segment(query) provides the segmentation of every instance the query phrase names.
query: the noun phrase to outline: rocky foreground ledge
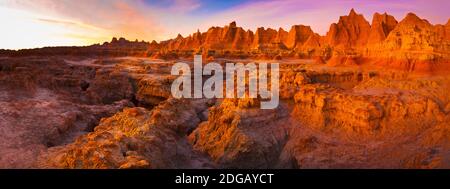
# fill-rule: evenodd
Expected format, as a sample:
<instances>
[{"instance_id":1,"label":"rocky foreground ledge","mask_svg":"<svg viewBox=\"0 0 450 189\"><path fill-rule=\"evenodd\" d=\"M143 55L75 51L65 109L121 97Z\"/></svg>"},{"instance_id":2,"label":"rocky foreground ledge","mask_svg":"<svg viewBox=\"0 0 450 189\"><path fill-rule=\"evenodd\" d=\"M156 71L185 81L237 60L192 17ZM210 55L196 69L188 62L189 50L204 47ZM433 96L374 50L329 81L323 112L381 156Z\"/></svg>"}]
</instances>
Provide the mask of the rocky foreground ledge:
<instances>
[{"instance_id":1,"label":"rocky foreground ledge","mask_svg":"<svg viewBox=\"0 0 450 189\"><path fill-rule=\"evenodd\" d=\"M0 168L7 168L450 168L450 79L448 75L423 75L405 71L381 70L360 65L336 67L311 61L297 60L281 61L280 90L282 100L279 107L273 110L260 110L258 99L172 99L170 93L170 86L175 77L170 75L171 61L142 58L96 58L62 56L36 57L12 57L0 59Z\"/></svg>"}]
</instances>

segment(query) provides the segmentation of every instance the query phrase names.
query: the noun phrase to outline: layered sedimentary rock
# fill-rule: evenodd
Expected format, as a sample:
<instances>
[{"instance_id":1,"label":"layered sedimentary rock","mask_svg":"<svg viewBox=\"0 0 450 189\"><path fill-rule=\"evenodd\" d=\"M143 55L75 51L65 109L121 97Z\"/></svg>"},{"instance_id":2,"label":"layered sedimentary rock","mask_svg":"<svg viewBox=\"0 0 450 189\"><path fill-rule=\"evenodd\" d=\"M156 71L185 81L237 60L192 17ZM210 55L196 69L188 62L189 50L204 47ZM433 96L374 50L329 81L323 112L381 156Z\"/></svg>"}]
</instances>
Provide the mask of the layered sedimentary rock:
<instances>
[{"instance_id":1,"label":"layered sedimentary rock","mask_svg":"<svg viewBox=\"0 0 450 189\"><path fill-rule=\"evenodd\" d=\"M444 75L431 78L414 76L407 72L369 70L352 67L340 68L307 62L280 64L280 104L275 110L260 110L259 105L263 99L171 99L170 85L174 78L170 74L171 62L132 58L69 60L56 57L52 59L38 58L27 60L20 58L3 59L0 74L3 89L0 98L2 105L0 112L3 123L0 166L20 168L29 167L50 168L288 168L448 168L450 164L448 152L450 148L449 127L450 100L448 96L449 78Z\"/></svg>"},{"instance_id":2,"label":"layered sedimentary rock","mask_svg":"<svg viewBox=\"0 0 450 189\"><path fill-rule=\"evenodd\" d=\"M439 28L443 31L441 26L434 26L427 21L418 17L414 13L409 13L387 36L385 40L375 45L368 49L368 56L380 59L376 64L380 64L383 66L387 66L404 70L429 72L443 70L448 70L448 62L450 46L447 38L446 40L445 32L438 32Z\"/></svg>"},{"instance_id":3,"label":"layered sedimentary rock","mask_svg":"<svg viewBox=\"0 0 450 189\"><path fill-rule=\"evenodd\" d=\"M299 25L295 25L297 26L292 26L292 27L287 37L284 41L284 43L288 49L302 48L303 46L307 41L308 40L315 40L312 38L311 37L315 35L315 34L309 26ZM314 45L314 41L310 41L308 45Z\"/></svg>"},{"instance_id":4,"label":"layered sedimentary rock","mask_svg":"<svg viewBox=\"0 0 450 189\"><path fill-rule=\"evenodd\" d=\"M258 28L254 33L249 30L246 31L242 28L236 26L236 22L233 22L224 27L213 27L204 33L197 32L185 38L179 35L177 38L167 41L161 42L167 51L176 50L181 50L197 52L200 50L209 51L272 51L294 49L302 49L303 46L308 47L316 47L320 46L319 42L320 36L314 33L309 26L299 25L293 26L288 32L281 28L278 31L270 28Z\"/></svg>"},{"instance_id":5,"label":"layered sedimentary rock","mask_svg":"<svg viewBox=\"0 0 450 189\"><path fill-rule=\"evenodd\" d=\"M427 20L422 19L412 13L408 13L408 15L402 20L392 32L392 33L396 35L388 35L385 43L389 49L385 50L422 50L426 51L433 50L433 48L442 49L440 48L444 48L438 45L444 45L436 40L438 39L437 35L434 31L434 26L430 24Z\"/></svg>"},{"instance_id":6,"label":"layered sedimentary rock","mask_svg":"<svg viewBox=\"0 0 450 189\"><path fill-rule=\"evenodd\" d=\"M398 23L396 19L392 16L385 13L384 14L374 13L371 28L368 39L368 44L376 44L381 42L385 40L392 30L396 27Z\"/></svg>"},{"instance_id":7,"label":"layered sedimentary rock","mask_svg":"<svg viewBox=\"0 0 450 189\"><path fill-rule=\"evenodd\" d=\"M170 73L169 65L164 64L143 66L142 62L134 60L116 60L111 58L99 59L86 58L81 60L75 57L19 57L19 58L0 59L0 104L1 124L2 145L0 149L0 168L26 168L35 167L38 154L42 153L53 147L71 143L79 136L92 131L99 123L101 118L112 116L126 107L141 106L150 108L170 97L170 76L167 81L155 75Z\"/></svg>"},{"instance_id":8,"label":"layered sedimentary rock","mask_svg":"<svg viewBox=\"0 0 450 189\"><path fill-rule=\"evenodd\" d=\"M132 106L131 102L124 98L115 98L123 95L117 90L126 89L128 85L122 82L114 81L115 75L102 82L97 81L104 78L96 77L96 69L102 68L87 64L89 60L85 62L87 66L68 63L58 58L18 58L16 59L1 60L0 83L0 103L2 104L0 109L1 119L0 123L2 139L0 151L0 168L32 168L37 155L48 148L68 143L78 136L91 131L99 122L100 118L111 116L125 107ZM109 91L107 96L102 95L106 93L97 94L100 100L89 97L101 86L103 91ZM114 86L115 90L109 89L104 86Z\"/></svg>"},{"instance_id":9,"label":"layered sedimentary rock","mask_svg":"<svg viewBox=\"0 0 450 189\"><path fill-rule=\"evenodd\" d=\"M166 53L180 50L189 51L191 55L196 52L206 54L211 57L232 57L266 59L299 58L309 58L318 57L329 62L331 66L368 64L416 72L430 72L448 70L449 48L449 24L443 25L433 25L410 12L400 23L392 15L375 13L371 25L363 16L352 9L348 16L341 16L337 23L333 23L325 36L321 36L313 32L309 26L295 25L288 32L281 28L277 30L269 28L258 28L255 32L245 31L234 22L224 27L214 27L203 33L198 32L186 38L179 37L164 43L166 47ZM197 39L194 45L187 45L193 38ZM172 44L185 44L180 46Z\"/></svg>"},{"instance_id":10,"label":"layered sedimentary rock","mask_svg":"<svg viewBox=\"0 0 450 189\"><path fill-rule=\"evenodd\" d=\"M277 31L273 29L269 28L266 29L262 27L256 30L254 38L252 45L252 49L260 50L271 49L278 49L282 48L281 43L276 41L277 37Z\"/></svg>"},{"instance_id":11,"label":"layered sedimentary rock","mask_svg":"<svg viewBox=\"0 0 450 189\"><path fill-rule=\"evenodd\" d=\"M190 134L189 139L192 144L194 149L207 154L211 157L214 162L224 168L272 168L276 166L275 162L277 161L286 137L286 121L281 118L287 116L287 111L282 109L274 110L259 110L259 101L255 99L225 99L220 105L210 108L208 116L208 121L202 122L194 132Z\"/></svg>"},{"instance_id":12,"label":"layered sedimentary rock","mask_svg":"<svg viewBox=\"0 0 450 189\"><path fill-rule=\"evenodd\" d=\"M184 133L192 127L196 126L200 121L195 110L190 108L193 104L170 99L149 111L143 108L133 108L127 109L109 118L102 120L92 133L79 138L73 143L69 145L51 149L37 164L42 167L71 168L210 168L214 166L206 157L193 151L187 141Z\"/></svg>"},{"instance_id":13,"label":"layered sedimentary rock","mask_svg":"<svg viewBox=\"0 0 450 189\"><path fill-rule=\"evenodd\" d=\"M197 32L185 38L180 35L176 38L171 40L162 42L167 50L192 50L196 52L201 49L216 50L234 50L247 49L251 46L253 39L253 32L249 31L245 31L242 27L237 27L235 22L233 22L223 28L219 27L214 27L210 28L207 32L203 33Z\"/></svg>"},{"instance_id":14,"label":"layered sedimentary rock","mask_svg":"<svg viewBox=\"0 0 450 189\"><path fill-rule=\"evenodd\" d=\"M356 13L354 9L352 9L348 16L341 16L338 23L333 23L330 28L326 36L327 40L327 43L334 47L339 48L360 47L366 45L368 40L371 27L369 23L365 19L363 15Z\"/></svg>"},{"instance_id":15,"label":"layered sedimentary rock","mask_svg":"<svg viewBox=\"0 0 450 189\"><path fill-rule=\"evenodd\" d=\"M0 50L0 56L22 57L25 56L59 56L63 55L68 56L92 56L115 57L128 56L145 57L152 54L148 50L152 49L151 51L160 49L160 45L155 42L150 43L142 41L130 41L123 38L113 38L110 42L106 42L102 44L95 44L90 46L80 47L48 47L33 49L9 50Z\"/></svg>"},{"instance_id":16,"label":"layered sedimentary rock","mask_svg":"<svg viewBox=\"0 0 450 189\"><path fill-rule=\"evenodd\" d=\"M434 72L448 69L450 42L450 23L434 25L412 13L407 14L399 23L392 15L375 13L371 25L363 16L352 9L347 16L341 16L337 23L333 23L324 37L315 33L309 26L299 25L293 25L288 32L282 28L277 29L258 27L254 32L237 26L235 21L223 27L212 27L205 32L198 31L186 37L179 35L175 38L158 43L154 41L150 43L134 41L128 41L122 38L113 40L109 43L84 47L68 47L48 48L13 51L0 51L0 54L11 56L52 55L141 56L164 59L190 58L195 54L202 54L206 59L225 58L281 59L286 58L312 58L319 57L324 61L329 62L331 66L340 66L366 64L417 72Z\"/></svg>"},{"instance_id":17,"label":"layered sedimentary rock","mask_svg":"<svg viewBox=\"0 0 450 189\"><path fill-rule=\"evenodd\" d=\"M171 40L151 43L114 39L108 43L86 47L65 47L1 52L0 63L0 168L241 168L450 168L450 96L450 77L436 71L448 71L450 21L445 25L434 25L411 13L399 22L388 14L375 14L371 25L352 9L349 15L341 17L326 36L315 34L309 26L296 25L289 30L261 28L254 32L238 27L235 22L223 27L214 27L203 33L199 31L187 37L180 36ZM222 65L237 58L244 63L259 59L275 58L280 64L280 105L274 110L260 110L259 105L263 99L173 99L170 90L175 77L169 73L175 61L157 60L153 58L191 61L193 54L201 54ZM434 77L413 73L417 71L432 73ZM135 56L140 58L113 58L117 56Z\"/></svg>"}]
</instances>

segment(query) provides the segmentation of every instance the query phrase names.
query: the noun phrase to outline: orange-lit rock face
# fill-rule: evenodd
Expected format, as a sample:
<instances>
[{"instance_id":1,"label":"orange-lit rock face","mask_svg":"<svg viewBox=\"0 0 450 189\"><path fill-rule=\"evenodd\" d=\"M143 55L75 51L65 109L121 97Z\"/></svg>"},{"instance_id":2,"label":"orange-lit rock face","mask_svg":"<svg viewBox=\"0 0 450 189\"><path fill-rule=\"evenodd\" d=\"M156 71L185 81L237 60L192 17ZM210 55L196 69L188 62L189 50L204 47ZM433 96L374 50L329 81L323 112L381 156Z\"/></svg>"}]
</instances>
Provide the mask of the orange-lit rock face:
<instances>
[{"instance_id":1,"label":"orange-lit rock face","mask_svg":"<svg viewBox=\"0 0 450 189\"><path fill-rule=\"evenodd\" d=\"M291 30L290 30L288 35L284 42L287 48L292 49L297 48L301 48L306 41L315 34L314 33L309 26L297 25L296 26L292 26ZM315 42L311 42L309 43L313 43Z\"/></svg>"},{"instance_id":2,"label":"orange-lit rock face","mask_svg":"<svg viewBox=\"0 0 450 189\"><path fill-rule=\"evenodd\" d=\"M252 43L253 39L253 32L244 30L240 27L237 27L235 21L229 25L222 28L220 27L214 27L210 28L207 32L203 33L197 32L185 38L180 35L175 39L164 42L166 50L192 50L197 51L202 48L212 50L232 50L249 49Z\"/></svg>"},{"instance_id":3,"label":"orange-lit rock face","mask_svg":"<svg viewBox=\"0 0 450 189\"><path fill-rule=\"evenodd\" d=\"M375 13L371 25L363 16L352 9L347 16L341 16L337 23L332 23L325 37L314 33L309 26L299 25L292 26L288 31L281 28L277 30L270 28L259 28L255 31L245 30L234 22L222 27L212 27L204 32L198 31L186 37L179 35L175 38L158 43L154 41L150 43L136 41L132 42L121 38L105 44L81 48L50 48L23 50L15 52L7 51L0 52L2 54L17 56L38 55L50 54L55 55L65 55L69 54L91 56L132 56L149 57L161 59L168 59L191 58L195 54L201 54L207 59L213 60L217 58L260 59L278 60L296 58L312 58L319 57L325 62L329 62L331 66L368 64L366 65L385 67L407 71L424 73L445 72L449 70L450 30L450 23L433 25L411 13L399 22L392 16L386 13L382 14Z\"/></svg>"},{"instance_id":4,"label":"orange-lit rock face","mask_svg":"<svg viewBox=\"0 0 450 189\"><path fill-rule=\"evenodd\" d=\"M2 133L1 167L78 168L280 168L449 168L449 125L450 99L448 95L450 77L444 75L432 77L415 76L403 71L381 71L354 66L334 67L307 61L303 62L280 64L280 106L273 110L260 110L258 99L171 99L170 85L174 77L169 75L171 62L144 59L120 58L97 60L71 60L55 57L53 59L41 58L11 58L2 60L0 78L3 87L0 96L2 123L7 132ZM21 156L12 156L18 152ZM36 81L33 77L42 78Z\"/></svg>"},{"instance_id":5,"label":"orange-lit rock face","mask_svg":"<svg viewBox=\"0 0 450 189\"><path fill-rule=\"evenodd\" d=\"M288 30L281 29L260 28L255 31L245 30L233 22L223 27L213 27L205 32L198 31L186 37L181 36L167 41L147 43L120 38L104 44L85 47L62 47L0 52L0 137L0 168L450 168L450 79L449 75L450 21L444 25L434 25L411 13L398 22L391 15L375 13L371 25L362 16L352 9L348 16L342 16L325 37L314 33L309 26L296 25ZM261 99L173 99L170 90L175 76L170 75L171 67L176 61L192 61L192 54L203 54L204 60L222 63L239 61L244 63L265 60L280 63L280 105L274 110L260 110Z\"/></svg>"},{"instance_id":6,"label":"orange-lit rock face","mask_svg":"<svg viewBox=\"0 0 450 189\"><path fill-rule=\"evenodd\" d=\"M184 111L192 105L188 102L177 101L170 99L149 111L142 108L133 108L125 109L121 112L109 118L102 120L99 126L95 128L94 132L79 138L73 143L62 148L55 148L49 151L49 153L42 157L38 164L43 167L70 168L184 168L210 168L214 165L209 162L208 158L193 151L188 144L185 136L179 134L198 124L199 120L195 108L188 111Z\"/></svg>"},{"instance_id":7,"label":"orange-lit rock face","mask_svg":"<svg viewBox=\"0 0 450 189\"><path fill-rule=\"evenodd\" d=\"M363 15L358 14L352 9L348 16L341 16L338 23L331 25L328 33L327 34L327 42L333 46L346 48L351 47L358 47L366 45L369 35L370 29L370 25L365 19Z\"/></svg>"},{"instance_id":8,"label":"orange-lit rock face","mask_svg":"<svg viewBox=\"0 0 450 189\"><path fill-rule=\"evenodd\" d=\"M388 36L385 42L386 47L385 48L393 50L416 50L431 51L435 48L440 49L439 45L441 44L438 40L438 35L434 31L434 27L427 21L421 19L415 15L410 12L398 25L392 32L392 35L388 35Z\"/></svg>"},{"instance_id":9,"label":"orange-lit rock face","mask_svg":"<svg viewBox=\"0 0 450 189\"><path fill-rule=\"evenodd\" d=\"M368 39L368 43L369 45L379 43L385 40L386 38L390 33L396 26L398 23L396 19L392 16L385 13L383 14L376 13L373 15L373 19L370 32Z\"/></svg>"}]
</instances>

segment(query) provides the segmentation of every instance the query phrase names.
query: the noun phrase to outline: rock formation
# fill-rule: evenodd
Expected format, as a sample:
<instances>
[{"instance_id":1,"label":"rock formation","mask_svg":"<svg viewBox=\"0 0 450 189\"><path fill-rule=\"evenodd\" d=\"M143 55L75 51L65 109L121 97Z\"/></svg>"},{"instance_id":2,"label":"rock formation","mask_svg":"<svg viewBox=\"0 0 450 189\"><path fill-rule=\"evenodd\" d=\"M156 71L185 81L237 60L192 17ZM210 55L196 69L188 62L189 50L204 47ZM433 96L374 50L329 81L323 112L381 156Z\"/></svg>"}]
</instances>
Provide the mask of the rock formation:
<instances>
[{"instance_id":1,"label":"rock formation","mask_svg":"<svg viewBox=\"0 0 450 189\"><path fill-rule=\"evenodd\" d=\"M385 13L384 14L374 13L371 28L368 39L368 44L376 44L381 42L384 41L391 31L395 28L398 23L396 19L392 16Z\"/></svg>"},{"instance_id":2,"label":"rock formation","mask_svg":"<svg viewBox=\"0 0 450 189\"><path fill-rule=\"evenodd\" d=\"M133 108L127 109L111 117L101 121L100 125L95 128L94 132L79 138L73 143L64 147L51 149L42 159L38 164L43 167L58 168L121 168L125 169L136 168L210 168L214 165L209 162L208 158L194 152L188 144L185 136L179 134L185 132L189 127L193 127L200 122L194 109L190 109L191 104L181 102L171 99L155 107L151 112L143 108ZM184 106L174 106L175 103Z\"/></svg>"},{"instance_id":3,"label":"rock formation","mask_svg":"<svg viewBox=\"0 0 450 189\"><path fill-rule=\"evenodd\" d=\"M299 25L295 25L297 26L292 26L291 30L290 30L288 35L284 42L284 43L288 49L302 48L303 44L313 36L315 35L311 28L309 26ZM314 41L310 41L310 43L314 43Z\"/></svg>"},{"instance_id":4,"label":"rock formation","mask_svg":"<svg viewBox=\"0 0 450 189\"><path fill-rule=\"evenodd\" d=\"M380 71L350 66L343 68L305 62L281 64L280 72L280 106L273 110L262 110L258 108L260 99L171 99L170 86L174 78L170 73L171 62L160 60L125 58L85 59L62 57L25 57L2 59L0 75L1 89L0 98L3 126L0 166L4 168L221 168L448 168L450 160L448 155L450 99L447 94L450 79L445 74L431 78L424 76L418 77L403 71Z\"/></svg>"},{"instance_id":5,"label":"rock formation","mask_svg":"<svg viewBox=\"0 0 450 189\"><path fill-rule=\"evenodd\" d=\"M374 15L371 25L352 9L348 16L342 16L337 23L331 25L326 37L315 34L309 26L295 25L288 31L283 29L259 28L255 31L245 30L233 22L223 27L213 27L205 32L198 31L186 37L180 36L166 41L149 43L115 38L110 42L84 47L53 47L13 51L0 50L0 168L257 168L450 168L450 79L449 75L450 31L450 20L444 25L434 25L411 13L399 22L387 13ZM170 74L174 61L192 61L192 54L202 54L206 60L224 64L231 60L246 63L259 59L270 59L280 63L280 105L272 110L259 109L261 98L223 99L173 99L170 86L176 77Z\"/></svg>"},{"instance_id":6,"label":"rock formation","mask_svg":"<svg viewBox=\"0 0 450 189\"><path fill-rule=\"evenodd\" d=\"M355 48L365 46L367 43L369 37L369 33L371 28L370 24L366 21L363 15L356 13L354 9L352 9L348 16L341 16L338 22L331 25L329 30L326 36L327 40L327 43L334 47L339 48L347 48L351 47Z\"/></svg>"},{"instance_id":7,"label":"rock formation","mask_svg":"<svg viewBox=\"0 0 450 189\"><path fill-rule=\"evenodd\" d=\"M412 13L407 14L405 18L399 22L391 15L375 13L371 25L363 16L352 9L347 16L341 16L337 23L333 23L325 36L321 36L313 32L309 26L295 25L287 32L282 27L277 30L269 28L258 28L255 32L238 27L235 21L223 27L212 27L205 32L198 31L186 37L179 35L175 38L158 43L154 41L150 43L136 41L132 42L121 38L114 38L111 42L87 47L68 47L48 48L13 51L0 51L0 54L11 56L51 55L120 56L137 56L164 59L190 58L195 54L202 54L207 59L224 58L257 59L310 58L318 57L334 66L367 64L415 72L440 72L449 70L450 28L450 23L434 25Z\"/></svg>"}]
</instances>

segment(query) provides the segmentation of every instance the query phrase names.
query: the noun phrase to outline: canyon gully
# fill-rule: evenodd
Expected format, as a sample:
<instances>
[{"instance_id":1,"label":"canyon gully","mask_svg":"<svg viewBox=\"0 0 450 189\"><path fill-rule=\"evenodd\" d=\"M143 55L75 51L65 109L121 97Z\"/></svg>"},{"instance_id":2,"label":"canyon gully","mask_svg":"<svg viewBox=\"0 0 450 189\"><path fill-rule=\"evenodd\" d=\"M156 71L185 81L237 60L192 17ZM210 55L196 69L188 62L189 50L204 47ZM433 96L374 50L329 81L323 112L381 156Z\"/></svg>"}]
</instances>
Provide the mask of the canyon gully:
<instances>
[{"instance_id":1,"label":"canyon gully","mask_svg":"<svg viewBox=\"0 0 450 189\"><path fill-rule=\"evenodd\" d=\"M171 89L172 97L177 98L259 98L266 100L261 102L261 109L273 109L279 106L279 63L270 63L270 74L268 73L268 63L249 63L245 64L241 63L225 63L225 72L221 65L213 62L203 65L201 55L194 56L193 86L193 93L192 90L192 75L191 68L188 63L184 63L180 62L173 65L171 71L171 75L180 75L172 84ZM203 84L203 76L212 76L206 80ZM225 91L224 88L224 71L225 73ZM270 78L270 84L267 82ZM248 85L248 91L245 89Z\"/></svg>"}]
</instances>

